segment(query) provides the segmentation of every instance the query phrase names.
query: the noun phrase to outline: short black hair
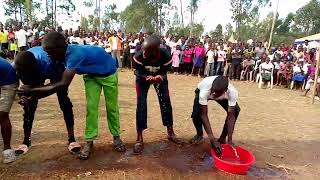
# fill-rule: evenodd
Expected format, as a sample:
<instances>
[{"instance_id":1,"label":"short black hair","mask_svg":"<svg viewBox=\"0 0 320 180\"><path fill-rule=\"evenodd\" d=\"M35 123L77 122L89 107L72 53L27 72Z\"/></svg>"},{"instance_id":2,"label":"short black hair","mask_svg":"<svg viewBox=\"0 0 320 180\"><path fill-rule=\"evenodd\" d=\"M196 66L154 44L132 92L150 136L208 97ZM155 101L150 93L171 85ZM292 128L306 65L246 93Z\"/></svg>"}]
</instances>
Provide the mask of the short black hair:
<instances>
[{"instance_id":1,"label":"short black hair","mask_svg":"<svg viewBox=\"0 0 320 180\"><path fill-rule=\"evenodd\" d=\"M227 77L223 76L217 76L213 82L212 85L211 91L222 91L227 89L229 84L229 81Z\"/></svg>"},{"instance_id":2,"label":"short black hair","mask_svg":"<svg viewBox=\"0 0 320 180\"><path fill-rule=\"evenodd\" d=\"M47 33L44 37L42 41L42 44L46 46L44 47L55 48L62 48L67 46L66 40L64 36L61 33L54 31Z\"/></svg>"},{"instance_id":3,"label":"short black hair","mask_svg":"<svg viewBox=\"0 0 320 180\"><path fill-rule=\"evenodd\" d=\"M160 46L161 42L161 40L159 36L155 34L152 34L152 35L146 38L143 43L143 47L146 49L147 48L156 46Z\"/></svg>"},{"instance_id":4,"label":"short black hair","mask_svg":"<svg viewBox=\"0 0 320 180\"><path fill-rule=\"evenodd\" d=\"M14 62L16 65L20 65L26 67L27 67L31 64L37 63L34 54L28 51L23 51L19 52L15 58Z\"/></svg>"}]
</instances>

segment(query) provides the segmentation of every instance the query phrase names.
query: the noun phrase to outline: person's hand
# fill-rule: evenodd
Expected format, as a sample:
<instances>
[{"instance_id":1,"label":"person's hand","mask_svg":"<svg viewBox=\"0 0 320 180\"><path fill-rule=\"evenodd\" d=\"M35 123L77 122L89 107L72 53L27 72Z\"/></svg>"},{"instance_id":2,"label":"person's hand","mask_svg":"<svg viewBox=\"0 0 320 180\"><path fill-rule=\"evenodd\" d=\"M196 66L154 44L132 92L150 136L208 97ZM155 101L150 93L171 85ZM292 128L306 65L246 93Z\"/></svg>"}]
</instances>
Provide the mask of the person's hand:
<instances>
[{"instance_id":1,"label":"person's hand","mask_svg":"<svg viewBox=\"0 0 320 180\"><path fill-rule=\"evenodd\" d=\"M212 148L215 152L218 157L221 158L222 154L222 149L220 143L215 139L216 140L212 140L211 143Z\"/></svg>"},{"instance_id":2,"label":"person's hand","mask_svg":"<svg viewBox=\"0 0 320 180\"><path fill-rule=\"evenodd\" d=\"M151 84L153 84L155 80L153 76L147 76L146 79L146 81L150 83Z\"/></svg>"},{"instance_id":3,"label":"person's hand","mask_svg":"<svg viewBox=\"0 0 320 180\"><path fill-rule=\"evenodd\" d=\"M30 99L31 101L31 96L27 97L29 96L21 96L18 101L18 104L22 105L20 106L24 106L28 104L29 104Z\"/></svg>"},{"instance_id":4,"label":"person's hand","mask_svg":"<svg viewBox=\"0 0 320 180\"><path fill-rule=\"evenodd\" d=\"M155 83L159 83L163 82L163 77L160 75L158 75L154 77L154 79Z\"/></svg>"},{"instance_id":5,"label":"person's hand","mask_svg":"<svg viewBox=\"0 0 320 180\"><path fill-rule=\"evenodd\" d=\"M232 142L228 142L228 144L232 149L236 157L239 158L239 156L236 149L236 145L231 141Z\"/></svg>"},{"instance_id":6,"label":"person's hand","mask_svg":"<svg viewBox=\"0 0 320 180\"><path fill-rule=\"evenodd\" d=\"M22 87L21 85L17 91L18 96L30 96L32 89L31 90L30 86L26 85L22 85Z\"/></svg>"}]
</instances>

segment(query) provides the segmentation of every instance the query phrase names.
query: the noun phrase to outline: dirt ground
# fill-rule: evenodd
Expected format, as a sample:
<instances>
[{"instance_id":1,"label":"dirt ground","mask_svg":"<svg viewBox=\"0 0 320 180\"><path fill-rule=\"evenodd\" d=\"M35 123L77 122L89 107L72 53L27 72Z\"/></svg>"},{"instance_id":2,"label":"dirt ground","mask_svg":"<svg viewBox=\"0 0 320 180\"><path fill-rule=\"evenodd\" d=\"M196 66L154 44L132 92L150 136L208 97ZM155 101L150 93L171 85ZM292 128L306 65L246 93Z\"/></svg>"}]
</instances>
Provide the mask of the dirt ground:
<instances>
[{"instance_id":1,"label":"dirt ground","mask_svg":"<svg viewBox=\"0 0 320 180\"><path fill-rule=\"evenodd\" d=\"M303 179L316 179L320 177L320 141L319 137L320 127L320 101L316 101L315 105L310 105L310 98L300 96L301 92L284 89L258 89L257 84L244 82L231 82L239 91L239 102L241 109L240 115L236 125L234 137L235 143L252 151L256 157L256 162L249 170L247 175L239 176L224 173L212 167L212 158L209 154L210 149L208 143L198 146L186 144L180 147L166 141L166 128L162 126L159 106L154 89L150 89L148 101L148 128L144 134L146 144L144 154L137 156L132 154L132 148L136 138L135 127L135 117L136 101L134 81L134 74L130 71L120 72L119 92L121 119L122 137L129 149L124 153L117 153L112 150L112 139L107 127L104 99L101 95L99 127L99 137L95 144L95 148L91 158L87 161L80 161L68 152L66 144L67 136L62 114L55 95L40 101L33 126L32 140L33 146L27 154L19 157L17 161L8 165L0 164L0 179ZM169 75L170 92L174 116L174 126L177 134L186 141L194 135L195 131L190 117L194 95L194 90L200 79L195 77ZM70 94L74 107L76 136L79 142L83 143L83 135L85 124L85 115L86 109L82 77L76 76L70 88ZM17 147L22 141L23 136L22 119L22 108L15 103L11 113L11 119L13 126L13 136L12 141L13 147ZM226 114L215 102L211 102L209 106L210 119L213 127L214 135L219 136L223 125ZM275 165L271 166L267 163Z\"/></svg>"}]
</instances>

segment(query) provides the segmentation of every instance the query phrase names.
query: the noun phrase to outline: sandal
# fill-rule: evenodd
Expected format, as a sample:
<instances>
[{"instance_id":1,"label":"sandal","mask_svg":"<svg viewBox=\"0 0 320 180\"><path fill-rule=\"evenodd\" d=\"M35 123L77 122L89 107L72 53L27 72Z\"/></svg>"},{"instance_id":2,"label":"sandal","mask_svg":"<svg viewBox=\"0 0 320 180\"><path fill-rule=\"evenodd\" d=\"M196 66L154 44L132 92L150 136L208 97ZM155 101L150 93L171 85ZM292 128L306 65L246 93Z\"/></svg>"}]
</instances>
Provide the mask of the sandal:
<instances>
[{"instance_id":1,"label":"sandal","mask_svg":"<svg viewBox=\"0 0 320 180\"><path fill-rule=\"evenodd\" d=\"M144 147L144 143L142 142L138 142L134 145L133 152L135 154L141 154L143 151Z\"/></svg>"},{"instance_id":2,"label":"sandal","mask_svg":"<svg viewBox=\"0 0 320 180\"><path fill-rule=\"evenodd\" d=\"M21 145L15 150L15 154L17 155L21 155L25 154L29 151L29 147L27 145L23 144Z\"/></svg>"},{"instance_id":3,"label":"sandal","mask_svg":"<svg viewBox=\"0 0 320 180\"><path fill-rule=\"evenodd\" d=\"M120 138L116 138L118 139L115 139L113 145L113 149L117 151L118 152L125 152L126 150L126 146L125 145Z\"/></svg>"},{"instance_id":4,"label":"sandal","mask_svg":"<svg viewBox=\"0 0 320 180\"><path fill-rule=\"evenodd\" d=\"M190 142L191 144L198 145L203 143L204 142L204 138L202 136L196 135L190 140Z\"/></svg>"},{"instance_id":5,"label":"sandal","mask_svg":"<svg viewBox=\"0 0 320 180\"><path fill-rule=\"evenodd\" d=\"M91 153L93 146L93 141L88 141L84 146L78 157L78 158L82 160L86 160L90 158L88 157L92 154Z\"/></svg>"},{"instance_id":6,"label":"sandal","mask_svg":"<svg viewBox=\"0 0 320 180\"><path fill-rule=\"evenodd\" d=\"M174 136L168 136L168 140L178 145L182 145L184 143L179 137L178 139L176 135L172 135Z\"/></svg>"},{"instance_id":7,"label":"sandal","mask_svg":"<svg viewBox=\"0 0 320 180\"><path fill-rule=\"evenodd\" d=\"M73 142L69 144L68 147L69 152L71 152L73 154L78 154L79 153L81 149L81 145L77 142Z\"/></svg>"}]
</instances>

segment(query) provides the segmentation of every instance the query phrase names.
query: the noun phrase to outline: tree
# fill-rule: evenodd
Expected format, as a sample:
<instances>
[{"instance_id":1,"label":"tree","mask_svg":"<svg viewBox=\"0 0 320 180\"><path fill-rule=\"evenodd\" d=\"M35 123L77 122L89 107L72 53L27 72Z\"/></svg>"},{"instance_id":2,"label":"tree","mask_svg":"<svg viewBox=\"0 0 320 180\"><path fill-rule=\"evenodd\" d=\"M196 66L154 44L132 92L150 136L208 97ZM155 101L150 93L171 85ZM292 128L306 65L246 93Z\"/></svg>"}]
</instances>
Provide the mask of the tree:
<instances>
[{"instance_id":1,"label":"tree","mask_svg":"<svg viewBox=\"0 0 320 180\"><path fill-rule=\"evenodd\" d=\"M149 2L149 0L132 0L131 4L125 8L125 10L121 12L120 17L122 21L124 24L126 31L131 32L138 32L143 25L148 31L152 31L154 30L156 26L156 22L155 20L157 17L155 9Z\"/></svg>"},{"instance_id":2,"label":"tree","mask_svg":"<svg viewBox=\"0 0 320 180\"><path fill-rule=\"evenodd\" d=\"M232 23L228 23L225 27L226 36L230 37L233 33L234 32L233 27L231 24Z\"/></svg>"},{"instance_id":3,"label":"tree","mask_svg":"<svg viewBox=\"0 0 320 180\"><path fill-rule=\"evenodd\" d=\"M294 19L294 21L297 27L300 31L304 31L308 34L312 34L320 32L320 10L319 12L320 6L320 2L317 0L311 0L309 3L297 10L296 15Z\"/></svg>"},{"instance_id":4,"label":"tree","mask_svg":"<svg viewBox=\"0 0 320 180\"><path fill-rule=\"evenodd\" d=\"M204 28L203 24L195 24L192 26L190 24L184 27L179 26L177 27L170 27L167 32L170 34L173 34L175 36L180 36L178 37L184 36L199 37L203 34L204 30ZM193 34L190 34L191 30L191 27L193 30Z\"/></svg>"},{"instance_id":5,"label":"tree","mask_svg":"<svg viewBox=\"0 0 320 180\"><path fill-rule=\"evenodd\" d=\"M184 20L183 9L183 5L182 0L180 0L180 10L181 18L181 22L182 28L184 25Z\"/></svg>"},{"instance_id":6,"label":"tree","mask_svg":"<svg viewBox=\"0 0 320 180\"><path fill-rule=\"evenodd\" d=\"M90 30L89 29L89 23L86 17L82 16L81 15L80 25L81 29L85 30L86 31Z\"/></svg>"},{"instance_id":7,"label":"tree","mask_svg":"<svg viewBox=\"0 0 320 180\"><path fill-rule=\"evenodd\" d=\"M102 23L104 31L105 30L109 30L116 25L117 25L119 17L119 13L115 12L116 8L117 8L116 4L112 4L108 6L105 9L104 15L102 19Z\"/></svg>"},{"instance_id":8,"label":"tree","mask_svg":"<svg viewBox=\"0 0 320 180\"><path fill-rule=\"evenodd\" d=\"M223 37L223 28L221 24L219 24L217 25L215 30L210 32L211 37L217 40L224 38Z\"/></svg>"}]
</instances>

